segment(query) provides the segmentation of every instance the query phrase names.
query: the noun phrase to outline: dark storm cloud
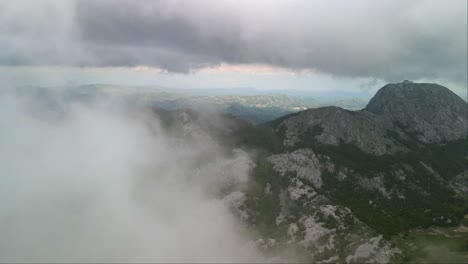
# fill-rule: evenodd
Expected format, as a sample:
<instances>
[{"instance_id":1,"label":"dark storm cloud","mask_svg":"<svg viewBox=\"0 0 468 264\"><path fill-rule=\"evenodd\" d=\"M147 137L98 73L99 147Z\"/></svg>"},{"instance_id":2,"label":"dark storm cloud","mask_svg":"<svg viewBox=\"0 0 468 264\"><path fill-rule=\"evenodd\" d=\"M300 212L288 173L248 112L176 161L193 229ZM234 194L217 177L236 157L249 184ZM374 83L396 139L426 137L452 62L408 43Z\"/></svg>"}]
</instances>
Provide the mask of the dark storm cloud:
<instances>
[{"instance_id":1,"label":"dark storm cloud","mask_svg":"<svg viewBox=\"0 0 468 264\"><path fill-rule=\"evenodd\" d=\"M62 3L59 7L68 11L70 16L45 16L37 20L37 13L46 12L40 8L31 11L33 18L26 16L8 20L0 30L0 38L6 38L11 45L0 51L1 64L17 64L34 63L103 66L125 66L146 65L159 67L175 72L187 72L194 68L221 63L262 63L294 69L312 69L338 76L381 78L390 81L405 79L432 78L443 78L466 85L467 67L466 2L462 0L442 1L367 1L237 1L101 1L81 1ZM53 44L62 52L51 51L42 46L51 42L37 43L37 47L32 48L25 44L17 46L13 45L33 38L35 32L50 28L51 32L45 32L45 36L54 35L54 31L60 33ZM24 27L26 31L11 30L13 23L21 24L23 20L41 23ZM64 42L57 43L61 35Z\"/></svg>"},{"instance_id":2,"label":"dark storm cloud","mask_svg":"<svg viewBox=\"0 0 468 264\"><path fill-rule=\"evenodd\" d=\"M181 4L181 6L169 7L176 2L144 1L136 2L121 1L117 2L101 1L78 1L77 6L77 22L80 27L80 36L85 43L92 46L93 53L98 59L98 64L109 65L129 66L140 65L150 65L164 68L170 71L187 72L190 68L202 65L218 63L222 61L233 63L239 62L235 57L241 53L239 43L240 28L236 21L229 21L225 19L218 21L220 27L213 32L204 32L198 23L191 18L190 9ZM182 13L180 8L187 8Z\"/></svg>"}]
</instances>

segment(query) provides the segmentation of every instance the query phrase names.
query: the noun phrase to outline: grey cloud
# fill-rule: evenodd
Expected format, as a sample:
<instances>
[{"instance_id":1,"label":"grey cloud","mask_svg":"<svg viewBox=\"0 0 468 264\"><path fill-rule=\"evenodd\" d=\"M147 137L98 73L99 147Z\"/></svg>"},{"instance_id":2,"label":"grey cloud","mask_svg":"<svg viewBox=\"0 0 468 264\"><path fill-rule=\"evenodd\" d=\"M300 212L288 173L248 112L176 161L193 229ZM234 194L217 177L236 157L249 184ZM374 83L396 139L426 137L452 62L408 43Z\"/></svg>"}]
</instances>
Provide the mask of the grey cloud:
<instances>
[{"instance_id":1,"label":"grey cloud","mask_svg":"<svg viewBox=\"0 0 468 264\"><path fill-rule=\"evenodd\" d=\"M467 75L466 1L443 1L422 0L410 1L372 1L368 0L354 1L214 1L205 0L191 1L78 1L66 6L73 14L68 28L60 28L68 38L65 43L74 43L65 49L69 54L53 54L45 63L102 66L108 65L119 66L146 65L160 67L175 72L187 72L202 65L211 65L221 63L263 63L294 69L312 69L337 76L378 78L393 81L404 79L430 79L443 78L466 85ZM37 54L30 51L30 46L8 49L0 54L3 64L23 64L27 58L37 63ZM14 34L29 40L30 36L15 31L4 33L2 39Z\"/></svg>"},{"instance_id":2,"label":"grey cloud","mask_svg":"<svg viewBox=\"0 0 468 264\"><path fill-rule=\"evenodd\" d=\"M222 62L238 63L236 58L241 52L238 38L240 31L238 21L229 21L224 19L217 29L209 32L203 30L202 25L191 14L192 8L183 3L179 6L169 7L174 2L146 1L134 2L122 1L118 3L106 1L79 1L77 5L77 23L80 27L80 36L86 45L92 45L93 54L98 58L98 63L123 66L150 65L164 68L170 71L181 72L187 72L198 65L214 64ZM116 63L113 58L120 57ZM200 6L205 2L199 2Z\"/></svg>"},{"instance_id":3,"label":"grey cloud","mask_svg":"<svg viewBox=\"0 0 468 264\"><path fill-rule=\"evenodd\" d=\"M34 1L20 0L15 2L7 1L0 2L0 64L5 65L69 65L78 63L86 58L85 51L81 49L80 41L77 37L74 16L75 11L74 6L70 1L47 0L41 1Z\"/></svg>"}]
</instances>

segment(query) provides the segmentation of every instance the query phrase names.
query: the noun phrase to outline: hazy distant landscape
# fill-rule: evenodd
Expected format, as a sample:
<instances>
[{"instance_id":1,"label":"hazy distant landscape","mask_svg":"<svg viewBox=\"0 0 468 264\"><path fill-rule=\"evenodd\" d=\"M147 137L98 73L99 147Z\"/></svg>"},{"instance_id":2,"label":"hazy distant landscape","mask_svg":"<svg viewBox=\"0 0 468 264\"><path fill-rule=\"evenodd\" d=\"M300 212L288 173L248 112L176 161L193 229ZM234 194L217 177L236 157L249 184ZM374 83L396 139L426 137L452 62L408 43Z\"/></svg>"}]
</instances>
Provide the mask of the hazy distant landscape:
<instances>
[{"instance_id":1,"label":"hazy distant landscape","mask_svg":"<svg viewBox=\"0 0 468 264\"><path fill-rule=\"evenodd\" d=\"M467 1L415 0L248 1L212 0L175 1L119 0L36 0L0 1L0 263L200 263L467 263L468 242L468 200Z\"/></svg>"},{"instance_id":2,"label":"hazy distant landscape","mask_svg":"<svg viewBox=\"0 0 468 264\"><path fill-rule=\"evenodd\" d=\"M365 107L367 93L350 94L345 94L338 92L335 98L330 98L330 94L310 93L304 92L298 93L283 91L249 89L245 88L231 89L210 89L190 90L156 87L134 87L111 85L85 85L62 89L42 87L26 86L15 88L27 93L31 92L45 95L54 93L64 98L73 99L109 98L113 100L124 101L129 104L140 105L149 105L168 110L189 109L205 112L231 114L242 117L254 123L264 123L288 114L311 108L323 106L336 106L351 110L359 110Z\"/></svg>"}]
</instances>

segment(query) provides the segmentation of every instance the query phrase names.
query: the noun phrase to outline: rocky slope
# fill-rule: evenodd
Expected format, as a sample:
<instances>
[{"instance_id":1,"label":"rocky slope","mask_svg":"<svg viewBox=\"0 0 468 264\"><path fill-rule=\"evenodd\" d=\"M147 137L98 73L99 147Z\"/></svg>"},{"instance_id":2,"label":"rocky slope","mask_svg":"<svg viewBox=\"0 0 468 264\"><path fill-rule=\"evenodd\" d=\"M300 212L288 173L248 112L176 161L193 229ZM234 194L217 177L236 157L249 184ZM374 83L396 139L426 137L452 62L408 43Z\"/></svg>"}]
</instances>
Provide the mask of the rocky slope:
<instances>
[{"instance_id":1,"label":"rocky slope","mask_svg":"<svg viewBox=\"0 0 468 264\"><path fill-rule=\"evenodd\" d=\"M252 147L265 149L266 153L257 160L257 166L253 173L254 181L260 186L254 191L247 192L246 208L254 208L250 221L256 225L264 228L262 240L286 246L294 245L306 250L309 261L382 262L401 259L401 251L387 242L393 237L403 234L412 229L433 226L455 226L460 224L466 211L467 183L467 104L446 88L435 84L417 84L406 81L402 83L385 85L363 110L354 112L335 107L311 109L276 120L258 130L264 140L260 142L253 142ZM322 214L323 210L327 210L328 216ZM315 239L308 239L311 233Z\"/></svg>"},{"instance_id":2,"label":"rocky slope","mask_svg":"<svg viewBox=\"0 0 468 264\"><path fill-rule=\"evenodd\" d=\"M279 122L273 121L271 124L283 142L284 147L292 147L314 143L337 146L341 143L354 145L365 152L376 155L391 154L400 151L406 151L415 146L422 144L446 142L464 138L467 134L467 103L448 89L436 84L414 83L406 81L401 83L387 85L378 91L374 98L372 98L366 108L360 111L350 111L336 107L326 107L306 110Z\"/></svg>"},{"instance_id":3,"label":"rocky slope","mask_svg":"<svg viewBox=\"0 0 468 264\"><path fill-rule=\"evenodd\" d=\"M320 191L322 186L322 169L334 170L334 166L324 155L317 155L310 149L300 149L289 153L282 153L269 156L265 159L260 158L240 161L246 164L251 164L252 170L251 177L243 188L239 188L239 182L226 185L230 178L237 179L233 175L237 172L228 166L219 177L223 179L224 191L219 194L224 203L252 230L253 238L251 244L276 261L327 261L331 262L342 261L354 262L369 261L388 262L395 255L399 255L399 249L395 248L378 233L361 220L347 207L336 203ZM226 151L232 151L235 158L240 151L244 160L248 156L236 147L246 147L235 139L246 129L256 129L257 127L241 119L226 115L201 114L190 110L167 111L158 109L148 109L151 115L157 115L164 128L183 145L187 142L209 142L212 146L219 142L225 143L223 147ZM215 152L208 148L199 155L203 159L220 151L218 147ZM256 130L261 135L265 135L263 130Z\"/></svg>"},{"instance_id":4,"label":"rocky slope","mask_svg":"<svg viewBox=\"0 0 468 264\"><path fill-rule=\"evenodd\" d=\"M391 242L396 238L401 239L410 230L432 226L447 227L460 225L468 209L466 205L467 189L467 104L447 89L439 85L404 82L397 84L389 84L382 88L362 111L350 111L335 107L316 108L289 115L264 125L255 125L231 116L217 117L197 114L191 111L159 112L163 116L172 116L166 124L189 135L206 135L224 143L228 147L255 150L252 159L252 173L246 188L226 191L223 200L251 229L256 238L252 243L267 254L285 261L342 262L380 262L399 261L405 258L403 250Z\"/></svg>"},{"instance_id":5,"label":"rocky slope","mask_svg":"<svg viewBox=\"0 0 468 264\"><path fill-rule=\"evenodd\" d=\"M322 107L324 108L310 109L302 112L297 115L287 119L275 128L275 132L282 138L284 147L294 147L310 143L316 143L336 146L342 143L352 144L369 153L380 155L387 153L392 153L406 148L402 144L393 140L388 135L388 131L392 131L394 127L389 119L380 117L366 111L355 112L336 107ZM399 131L402 136L404 135Z\"/></svg>"}]
</instances>

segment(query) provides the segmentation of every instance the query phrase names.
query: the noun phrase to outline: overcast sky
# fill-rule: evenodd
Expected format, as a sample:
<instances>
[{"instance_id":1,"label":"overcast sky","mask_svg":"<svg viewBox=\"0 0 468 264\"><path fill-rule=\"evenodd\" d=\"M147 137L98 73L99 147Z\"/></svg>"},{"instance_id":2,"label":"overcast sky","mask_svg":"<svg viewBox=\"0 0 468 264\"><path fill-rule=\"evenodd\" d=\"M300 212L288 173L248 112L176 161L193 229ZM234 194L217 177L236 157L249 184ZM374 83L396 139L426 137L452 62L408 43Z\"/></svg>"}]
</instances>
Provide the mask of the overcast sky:
<instances>
[{"instance_id":1,"label":"overcast sky","mask_svg":"<svg viewBox=\"0 0 468 264\"><path fill-rule=\"evenodd\" d=\"M321 90L341 88L347 90L379 88L383 83L409 80L438 82L459 93L467 92L467 0L404 0L352 0L255 1L193 0L188 1L98 0L81 1L47 0L16 1L0 1L0 77L3 83L54 85L69 83L77 84L98 82L132 84L152 84L170 86L223 88L245 86L267 89L302 89Z\"/></svg>"}]
</instances>

